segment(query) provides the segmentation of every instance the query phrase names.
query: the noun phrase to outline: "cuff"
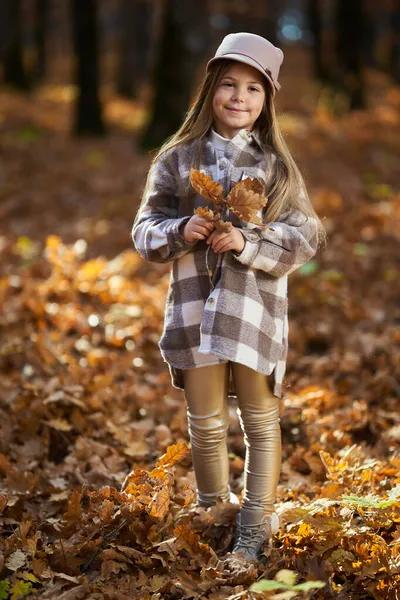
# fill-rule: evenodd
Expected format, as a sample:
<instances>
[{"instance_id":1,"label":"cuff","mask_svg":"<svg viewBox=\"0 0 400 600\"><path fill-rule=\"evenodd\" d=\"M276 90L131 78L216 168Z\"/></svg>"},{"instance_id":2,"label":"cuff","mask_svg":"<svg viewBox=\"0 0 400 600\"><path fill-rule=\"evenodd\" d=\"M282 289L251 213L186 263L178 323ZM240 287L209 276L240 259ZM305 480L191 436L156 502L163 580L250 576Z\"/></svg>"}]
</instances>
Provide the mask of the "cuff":
<instances>
[{"instance_id":1,"label":"cuff","mask_svg":"<svg viewBox=\"0 0 400 600\"><path fill-rule=\"evenodd\" d=\"M245 240L245 245L241 252L239 253L233 250L232 249L232 253L238 261L246 265L251 264L257 254L258 250L258 242L261 236L257 232L252 229L250 230L244 229L240 229L241 233Z\"/></svg>"},{"instance_id":2,"label":"cuff","mask_svg":"<svg viewBox=\"0 0 400 600\"><path fill-rule=\"evenodd\" d=\"M258 253L259 247L256 242L252 242L246 241L244 248L241 253L238 254L233 252L233 254L237 260L243 264L250 265L253 261Z\"/></svg>"}]
</instances>

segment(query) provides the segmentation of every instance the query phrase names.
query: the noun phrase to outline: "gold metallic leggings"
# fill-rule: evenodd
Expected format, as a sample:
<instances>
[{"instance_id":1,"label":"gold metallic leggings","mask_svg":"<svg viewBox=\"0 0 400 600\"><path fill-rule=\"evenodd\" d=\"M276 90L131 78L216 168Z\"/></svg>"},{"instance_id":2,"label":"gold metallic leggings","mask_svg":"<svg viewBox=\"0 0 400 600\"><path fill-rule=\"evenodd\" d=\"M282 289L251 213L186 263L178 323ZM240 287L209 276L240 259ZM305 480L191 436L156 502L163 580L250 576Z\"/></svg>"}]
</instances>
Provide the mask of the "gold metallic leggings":
<instances>
[{"instance_id":1,"label":"gold metallic leggings","mask_svg":"<svg viewBox=\"0 0 400 600\"><path fill-rule=\"evenodd\" d=\"M244 481L243 508L250 511L261 511L270 515L273 511L281 465L281 433L279 413L279 398L273 395L266 381L266 376L244 365L230 361L230 362L183 370L185 397L187 407L188 427L192 450L193 465L196 479L198 505L209 506L215 504L217 495L227 502L230 493L229 478L229 463L226 438L229 423L228 400L229 369L231 368L238 404L237 412L246 447Z\"/></svg>"}]
</instances>

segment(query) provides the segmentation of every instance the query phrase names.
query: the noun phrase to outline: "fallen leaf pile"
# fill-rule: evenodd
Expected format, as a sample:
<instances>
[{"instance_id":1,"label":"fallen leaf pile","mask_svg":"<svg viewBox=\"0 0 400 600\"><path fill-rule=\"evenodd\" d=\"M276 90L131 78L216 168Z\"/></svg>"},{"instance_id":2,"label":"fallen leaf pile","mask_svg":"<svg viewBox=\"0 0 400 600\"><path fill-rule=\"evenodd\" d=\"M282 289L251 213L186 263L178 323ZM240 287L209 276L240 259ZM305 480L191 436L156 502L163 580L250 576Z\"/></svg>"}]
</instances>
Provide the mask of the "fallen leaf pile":
<instances>
[{"instance_id":1,"label":"fallen leaf pile","mask_svg":"<svg viewBox=\"0 0 400 600\"><path fill-rule=\"evenodd\" d=\"M223 556L231 551L238 505L219 502L209 510L197 506L183 394L171 386L169 373L158 349L171 264L147 264L132 247L130 230L134 214L132 189L137 189L136 205L149 160L134 159L131 144L112 137L106 141L76 142L46 128L31 112L31 101L2 93L0 102L3 179L6 183L0 197L0 332L0 599L99 600L254 599L257 585L266 599L284 593L321 600L367 598L396 600L400 589L400 311L400 237L398 223L400 200L400 93L389 87L384 102L371 102L371 109L334 120L322 106L306 117L286 115L281 121L295 155L301 156L308 175L311 197L328 230L328 246L290 277L290 347L281 414L283 457L276 506L282 524L265 565L228 569ZM229 438L231 488L239 497L242 493L245 450L235 402L231 401ZM41 135L27 137L27 114Z\"/></svg>"}]
</instances>

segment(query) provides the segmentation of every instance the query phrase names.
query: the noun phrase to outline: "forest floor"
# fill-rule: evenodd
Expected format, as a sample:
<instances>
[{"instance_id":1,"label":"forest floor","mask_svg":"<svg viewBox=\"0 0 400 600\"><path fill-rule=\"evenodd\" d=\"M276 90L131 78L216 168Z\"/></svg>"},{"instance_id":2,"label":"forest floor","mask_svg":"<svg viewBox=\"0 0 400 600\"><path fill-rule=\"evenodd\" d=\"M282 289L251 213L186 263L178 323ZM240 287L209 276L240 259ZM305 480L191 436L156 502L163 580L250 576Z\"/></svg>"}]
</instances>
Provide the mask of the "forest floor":
<instances>
[{"instance_id":1,"label":"forest floor","mask_svg":"<svg viewBox=\"0 0 400 600\"><path fill-rule=\"evenodd\" d=\"M221 557L231 549L237 505L220 503L208 510L194 506L194 481L182 392L173 388L158 349L170 266L147 263L133 249L130 232L150 158L137 152L136 136L147 115L142 106L105 94L105 113L110 135L103 140L71 138L72 87L45 85L29 96L0 90L0 303L0 430L1 514L0 599L101 599L258 598L250 588L257 580L278 578L294 590L288 569L301 581L319 580L325 584L312 598L398 598L400 587L400 227L400 91L377 72L368 72L368 110L333 115L328 99L315 83L294 69L282 78L282 98L276 103L287 142L302 171L314 205L328 231L328 242L309 263L289 277L290 346L281 411L283 461L276 505L282 523L265 566L228 570ZM231 402L229 442L232 490L240 497L243 486L244 445L235 403ZM126 493L120 493L122 481L133 470Z\"/></svg>"}]
</instances>

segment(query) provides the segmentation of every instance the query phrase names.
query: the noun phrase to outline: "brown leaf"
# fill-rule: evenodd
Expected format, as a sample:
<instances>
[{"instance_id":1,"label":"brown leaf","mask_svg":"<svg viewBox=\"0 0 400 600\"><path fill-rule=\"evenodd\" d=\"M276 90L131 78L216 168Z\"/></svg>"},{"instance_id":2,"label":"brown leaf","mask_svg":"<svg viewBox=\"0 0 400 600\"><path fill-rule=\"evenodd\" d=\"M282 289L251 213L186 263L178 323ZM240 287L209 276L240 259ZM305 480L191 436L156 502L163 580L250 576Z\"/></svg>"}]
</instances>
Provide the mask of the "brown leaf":
<instances>
[{"instance_id":1,"label":"brown leaf","mask_svg":"<svg viewBox=\"0 0 400 600\"><path fill-rule=\"evenodd\" d=\"M204 198L208 201L216 202L216 203L220 202L224 194L222 185L215 182L210 176L206 175L195 169L191 169L189 175L191 184L194 189Z\"/></svg>"},{"instance_id":2,"label":"brown leaf","mask_svg":"<svg viewBox=\"0 0 400 600\"><path fill-rule=\"evenodd\" d=\"M162 467L160 466L168 467L172 466L182 460L188 455L190 451L186 443L182 442L179 442L168 447L166 452L159 460L156 464L156 467Z\"/></svg>"},{"instance_id":3,"label":"brown leaf","mask_svg":"<svg viewBox=\"0 0 400 600\"><path fill-rule=\"evenodd\" d=\"M125 563L120 563L113 560L109 560L102 563L101 568L101 579L107 579L111 577L111 575L118 574L121 570L126 571L128 567Z\"/></svg>"},{"instance_id":4,"label":"brown leaf","mask_svg":"<svg viewBox=\"0 0 400 600\"><path fill-rule=\"evenodd\" d=\"M182 525L178 525L174 528L173 532L176 537L176 544L178 548L181 547L185 548L192 556L199 558L201 563L208 564L209 560L215 557L215 554L208 544L200 543L200 536L184 524Z\"/></svg>"},{"instance_id":5,"label":"brown leaf","mask_svg":"<svg viewBox=\"0 0 400 600\"><path fill-rule=\"evenodd\" d=\"M215 221L215 226L216 230L220 232L229 233L231 230L233 226L231 222L229 221L223 221L222 219L218 219L220 220Z\"/></svg>"},{"instance_id":6,"label":"brown leaf","mask_svg":"<svg viewBox=\"0 0 400 600\"><path fill-rule=\"evenodd\" d=\"M269 202L266 197L250 189L250 184L247 178L234 186L230 192L226 199L229 209L240 218L246 221L261 225L263 225L263 221L257 216L257 212Z\"/></svg>"},{"instance_id":7,"label":"brown leaf","mask_svg":"<svg viewBox=\"0 0 400 600\"><path fill-rule=\"evenodd\" d=\"M149 514L153 517L162 520L168 512L169 507L170 503L170 495L168 489L164 488L156 492L149 505Z\"/></svg>"},{"instance_id":8,"label":"brown leaf","mask_svg":"<svg viewBox=\"0 0 400 600\"><path fill-rule=\"evenodd\" d=\"M214 213L214 211L207 207L197 207L199 208L194 209L194 214L195 214L211 222L217 220L219 217L219 213Z\"/></svg>"},{"instance_id":9,"label":"brown leaf","mask_svg":"<svg viewBox=\"0 0 400 600\"><path fill-rule=\"evenodd\" d=\"M63 515L65 519L69 521L74 522L78 521L80 516L81 511L81 507L82 493L78 490L74 490L71 495L68 506L67 510Z\"/></svg>"},{"instance_id":10,"label":"brown leaf","mask_svg":"<svg viewBox=\"0 0 400 600\"><path fill-rule=\"evenodd\" d=\"M103 523L109 523L112 519L114 515L115 510L115 506L113 502L109 500L105 499L103 502L100 514L100 518Z\"/></svg>"}]
</instances>

